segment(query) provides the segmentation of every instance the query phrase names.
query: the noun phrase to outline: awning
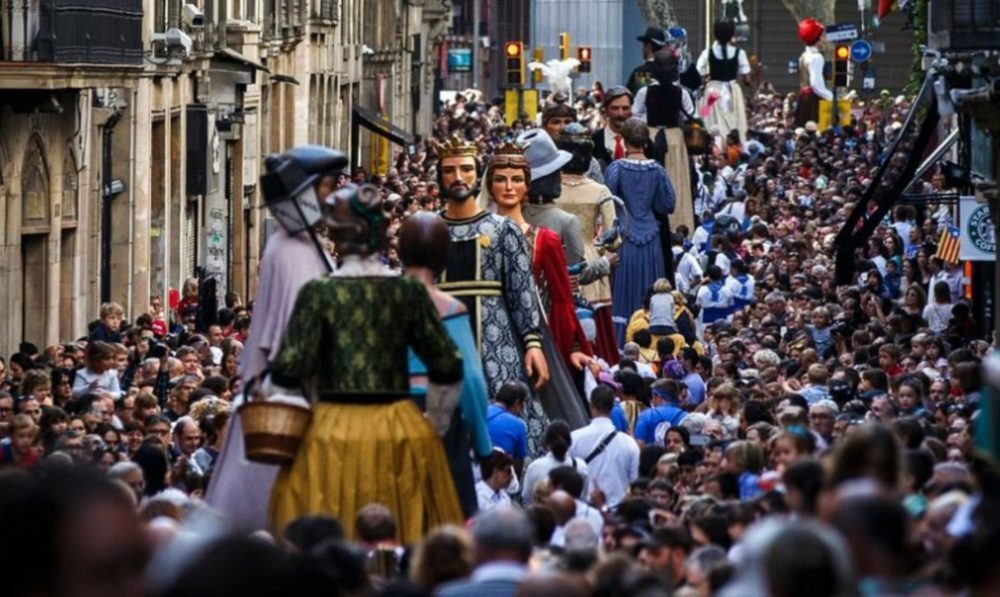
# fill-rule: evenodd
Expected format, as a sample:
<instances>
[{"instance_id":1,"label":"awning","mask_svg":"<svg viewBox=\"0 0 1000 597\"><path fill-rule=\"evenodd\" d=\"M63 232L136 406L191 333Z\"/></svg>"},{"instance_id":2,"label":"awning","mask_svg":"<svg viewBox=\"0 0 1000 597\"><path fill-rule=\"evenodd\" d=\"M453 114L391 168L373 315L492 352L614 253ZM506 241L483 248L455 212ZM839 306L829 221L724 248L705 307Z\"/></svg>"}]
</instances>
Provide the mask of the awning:
<instances>
[{"instance_id":1,"label":"awning","mask_svg":"<svg viewBox=\"0 0 1000 597\"><path fill-rule=\"evenodd\" d=\"M301 84L293 77L288 75L278 74L270 74L270 80L274 82L285 83L295 85L297 86Z\"/></svg>"},{"instance_id":2,"label":"awning","mask_svg":"<svg viewBox=\"0 0 1000 597\"><path fill-rule=\"evenodd\" d=\"M355 107L353 110L353 119L355 126L360 125L371 131L388 139L392 142L403 147L406 147L414 142L414 136L389 122L385 122L376 112L360 107Z\"/></svg>"},{"instance_id":3,"label":"awning","mask_svg":"<svg viewBox=\"0 0 1000 597\"><path fill-rule=\"evenodd\" d=\"M259 62L250 59L238 52L230 48L223 48L215 51L212 59L216 60L231 61L254 70L260 70L266 72L270 72L266 66Z\"/></svg>"},{"instance_id":4,"label":"awning","mask_svg":"<svg viewBox=\"0 0 1000 597\"><path fill-rule=\"evenodd\" d=\"M837 285L845 285L853 282L857 248L864 246L913 182L915 173L932 149L931 144L936 132L940 117L934 86L936 74L932 71L926 75L923 85L912 103L906 119L891 147L882 159L875 175L836 236L835 279Z\"/></svg>"}]
</instances>

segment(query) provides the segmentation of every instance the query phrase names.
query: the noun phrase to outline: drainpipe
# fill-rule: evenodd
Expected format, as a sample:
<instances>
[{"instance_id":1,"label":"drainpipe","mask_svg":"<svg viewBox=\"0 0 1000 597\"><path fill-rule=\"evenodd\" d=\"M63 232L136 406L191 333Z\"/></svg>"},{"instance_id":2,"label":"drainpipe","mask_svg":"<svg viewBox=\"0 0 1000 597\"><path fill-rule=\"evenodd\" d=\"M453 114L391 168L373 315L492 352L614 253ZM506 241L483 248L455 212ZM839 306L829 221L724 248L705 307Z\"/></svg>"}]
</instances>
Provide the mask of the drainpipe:
<instances>
[{"instance_id":1,"label":"drainpipe","mask_svg":"<svg viewBox=\"0 0 1000 597\"><path fill-rule=\"evenodd\" d=\"M102 127L102 170L101 174L102 186L101 219L101 244L100 267L101 282L100 293L102 303L109 302L111 298L111 238L112 216L111 202L115 194L112 185L112 159L113 129L121 118L121 111L115 110L110 115Z\"/></svg>"}]
</instances>

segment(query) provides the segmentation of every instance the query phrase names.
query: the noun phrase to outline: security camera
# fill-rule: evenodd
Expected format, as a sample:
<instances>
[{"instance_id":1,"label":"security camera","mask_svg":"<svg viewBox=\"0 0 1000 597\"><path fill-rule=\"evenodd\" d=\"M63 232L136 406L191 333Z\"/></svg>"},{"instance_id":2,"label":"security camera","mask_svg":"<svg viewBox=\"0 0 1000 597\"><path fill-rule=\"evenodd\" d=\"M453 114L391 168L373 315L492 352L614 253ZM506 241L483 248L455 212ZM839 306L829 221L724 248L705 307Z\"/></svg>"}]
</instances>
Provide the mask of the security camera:
<instances>
[{"instance_id":1,"label":"security camera","mask_svg":"<svg viewBox=\"0 0 1000 597\"><path fill-rule=\"evenodd\" d=\"M185 4L183 10L183 23L190 29L200 30L205 27L205 17L203 12L194 4Z\"/></svg>"},{"instance_id":2,"label":"security camera","mask_svg":"<svg viewBox=\"0 0 1000 597\"><path fill-rule=\"evenodd\" d=\"M179 50L183 51L184 55L190 55L193 47L193 42L190 36L179 29L175 28L170 28L165 32L164 37L168 50L172 51Z\"/></svg>"}]
</instances>

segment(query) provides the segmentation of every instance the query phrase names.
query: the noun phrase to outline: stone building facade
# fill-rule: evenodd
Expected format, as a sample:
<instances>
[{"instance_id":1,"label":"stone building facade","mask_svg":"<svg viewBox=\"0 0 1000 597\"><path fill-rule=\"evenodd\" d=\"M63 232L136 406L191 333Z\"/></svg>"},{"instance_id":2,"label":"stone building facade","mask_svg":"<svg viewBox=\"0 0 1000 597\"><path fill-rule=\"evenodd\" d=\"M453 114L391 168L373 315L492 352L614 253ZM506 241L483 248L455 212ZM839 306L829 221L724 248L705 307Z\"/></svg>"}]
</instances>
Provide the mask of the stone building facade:
<instances>
[{"instance_id":1,"label":"stone building facade","mask_svg":"<svg viewBox=\"0 0 1000 597\"><path fill-rule=\"evenodd\" d=\"M308 142L350 149L359 110L369 116L363 124L377 131L388 122L404 132L428 132L433 104L433 43L449 26L450 4L445 0L150 0L97 0L37 3L0 0L0 285L0 354L11 355L23 340L41 347L83 336L104 299L122 303L129 318L145 311L153 294L164 299L198 271L216 278L221 289L252 299L261 250L273 225L262 208L258 180L265 155ZM372 135L366 129L356 165L368 166ZM377 106L372 86L382 80L386 100ZM391 21L391 26L370 27L372 15Z\"/></svg>"}]
</instances>

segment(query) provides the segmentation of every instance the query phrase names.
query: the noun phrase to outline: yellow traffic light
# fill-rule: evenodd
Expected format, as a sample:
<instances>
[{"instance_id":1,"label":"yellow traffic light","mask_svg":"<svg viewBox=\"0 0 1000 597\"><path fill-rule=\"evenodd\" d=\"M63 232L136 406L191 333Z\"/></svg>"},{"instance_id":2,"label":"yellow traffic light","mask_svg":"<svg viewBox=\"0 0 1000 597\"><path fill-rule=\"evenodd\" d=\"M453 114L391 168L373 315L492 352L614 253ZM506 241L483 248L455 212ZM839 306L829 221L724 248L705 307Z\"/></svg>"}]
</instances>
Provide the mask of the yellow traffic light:
<instances>
[{"instance_id":1,"label":"yellow traffic light","mask_svg":"<svg viewBox=\"0 0 1000 597\"><path fill-rule=\"evenodd\" d=\"M524 53L523 43L519 41L513 41L505 43L506 65L506 81L508 86L518 87L524 84Z\"/></svg>"},{"instance_id":2,"label":"yellow traffic light","mask_svg":"<svg viewBox=\"0 0 1000 597\"><path fill-rule=\"evenodd\" d=\"M570 37L569 33L564 32L560 34L560 58L564 60L568 59L570 55Z\"/></svg>"},{"instance_id":3,"label":"yellow traffic light","mask_svg":"<svg viewBox=\"0 0 1000 597\"><path fill-rule=\"evenodd\" d=\"M840 44L834 48L833 83L833 87L846 87L848 84L848 62L850 55L850 50L848 45Z\"/></svg>"},{"instance_id":4,"label":"yellow traffic light","mask_svg":"<svg viewBox=\"0 0 1000 597\"><path fill-rule=\"evenodd\" d=\"M577 50L579 65L578 72L583 73L587 73L591 72L591 65L592 51L589 46L580 46Z\"/></svg>"}]
</instances>

